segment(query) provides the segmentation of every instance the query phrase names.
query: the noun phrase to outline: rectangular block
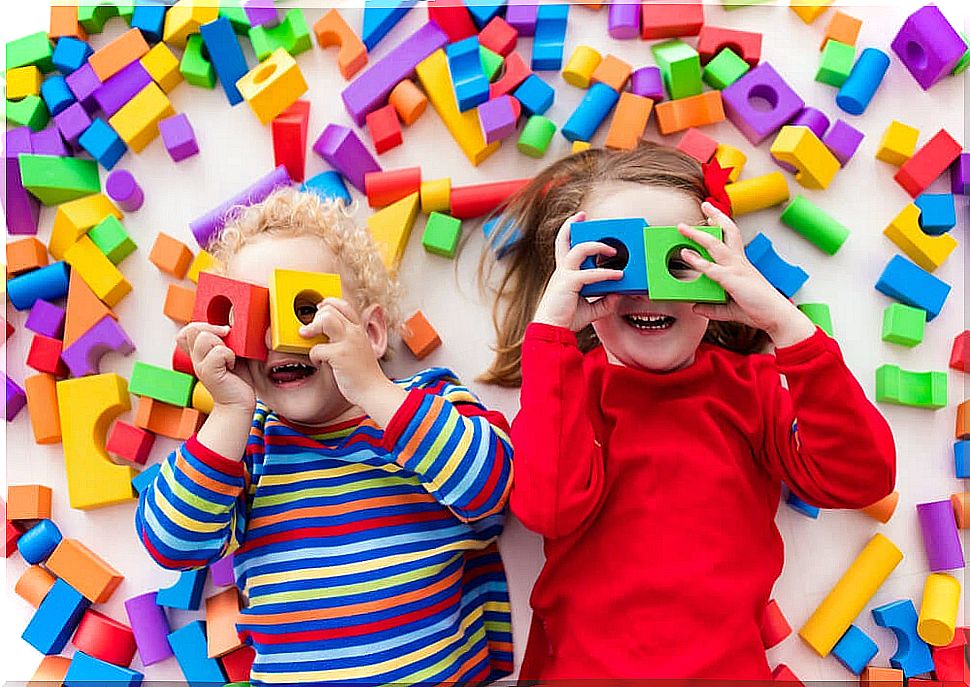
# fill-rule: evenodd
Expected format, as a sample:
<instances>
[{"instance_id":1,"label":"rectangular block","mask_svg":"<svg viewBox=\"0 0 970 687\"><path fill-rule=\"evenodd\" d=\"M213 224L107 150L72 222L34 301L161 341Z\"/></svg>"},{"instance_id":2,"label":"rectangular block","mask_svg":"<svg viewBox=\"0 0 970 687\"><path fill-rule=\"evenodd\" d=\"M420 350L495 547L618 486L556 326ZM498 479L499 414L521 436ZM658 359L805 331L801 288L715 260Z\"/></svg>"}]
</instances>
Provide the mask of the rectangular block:
<instances>
[{"instance_id":1,"label":"rectangular block","mask_svg":"<svg viewBox=\"0 0 970 687\"><path fill-rule=\"evenodd\" d=\"M45 655L59 654L64 648L91 603L63 579L58 579L43 600L22 635L23 640Z\"/></svg>"},{"instance_id":2,"label":"rectangular block","mask_svg":"<svg viewBox=\"0 0 970 687\"><path fill-rule=\"evenodd\" d=\"M938 177L942 175L953 162L958 159L962 151L960 144L945 130L941 129L931 139L900 167L894 178L913 198L924 192Z\"/></svg>"},{"instance_id":3,"label":"rectangular block","mask_svg":"<svg viewBox=\"0 0 970 687\"><path fill-rule=\"evenodd\" d=\"M24 386L34 439L37 444L55 444L61 442L61 432L56 389L56 379L50 374L42 373L28 377L24 381Z\"/></svg>"},{"instance_id":4,"label":"rectangular block","mask_svg":"<svg viewBox=\"0 0 970 687\"><path fill-rule=\"evenodd\" d=\"M132 286L118 269L97 247L89 237L83 236L65 252L64 259L74 270L79 272L84 280L99 299L111 308L117 305L131 290Z\"/></svg>"},{"instance_id":5,"label":"rectangular block","mask_svg":"<svg viewBox=\"0 0 970 687\"><path fill-rule=\"evenodd\" d=\"M191 402L192 391L195 381L194 377L184 373L159 367L140 361L136 361L133 368L129 383L129 393L140 396L152 398L174 406L188 407Z\"/></svg>"},{"instance_id":6,"label":"rectangular block","mask_svg":"<svg viewBox=\"0 0 970 687\"><path fill-rule=\"evenodd\" d=\"M200 412L194 409L174 406L146 397L140 397L134 422L135 426L148 430L156 434L183 441L192 436L201 425L203 418Z\"/></svg>"},{"instance_id":7,"label":"rectangular block","mask_svg":"<svg viewBox=\"0 0 970 687\"><path fill-rule=\"evenodd\" d=\"M64 538L45 563L48 570L69 584L93 603L106 603L125 577L83 544L75 539Z\"/></svg>"},{"instance_id":8,"label":"rectangular block","mask_svg":"<svg viewBox=\"0 0 970 687\"><path fill-rule=\"evenodd\" d=\"M12 521L50 519L51 513L52 491L50 487L36 484L10 485L7 491L6 519Z\"/></svg>"},{"instance_id":9,"label":"rectangular block","mask_svg":"<svg viewBox=\"0 0 970 687\"><path fill-rule=\"evenodd\" d=\"M175 114L171 102L158 85L153 83L148 85L114 115L109 120L110 125L134 152L140 152L159 135L158 125L160 121Z\"/></svg>"},{"instance_id":10,"label":"rectangular block","mask_svg":"<svg viewBox=\"0 0 970 687\"><path fill-rule=\"evenodd\" d=\"M140 60L141 64L165 93L169 93L184 80L179 67L179 60L165 43L158 43Z\"/></svg>"},{"instance_id":11,"label":"rectangular block","mask_svg":"<svg viewBox=\"0 0 970 687\"><path fill-rule=\"evenodd\" d=\"M20 154L19 159L21 180L24 188L36 197L42 204L50 206L57 205L89 195L100 192L101 188L97 163L89 160L52 156L28 154Z\"/></svg>"},{"instance_id":12,"label":"rectangular block","mask_svg":"<svg viewBox=\"0 0 970 687\"><path fill-rule=\"evenodd\" d=\"M97 51L89 59L89 64L102 83L125 67L143 56L149 51L149 47L140 30L132 28Z\"/></svg>"}]
</instances>

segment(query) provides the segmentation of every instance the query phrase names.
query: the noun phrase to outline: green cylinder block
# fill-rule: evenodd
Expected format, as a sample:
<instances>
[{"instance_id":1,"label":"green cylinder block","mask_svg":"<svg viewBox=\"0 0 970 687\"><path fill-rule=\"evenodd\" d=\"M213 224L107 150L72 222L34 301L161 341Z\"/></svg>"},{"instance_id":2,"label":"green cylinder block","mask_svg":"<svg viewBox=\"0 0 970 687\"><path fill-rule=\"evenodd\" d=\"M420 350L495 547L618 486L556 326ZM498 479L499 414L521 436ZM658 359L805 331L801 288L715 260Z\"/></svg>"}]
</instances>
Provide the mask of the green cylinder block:
<instances>
[{"instance_id":1,"label":"green cylinder block","mask_svg":"<svg viewBox=\"0 0 970 687\"><path fill-rule=\"evenodd\" d=\"M840 248L848 237L850 230L826 213L820 208L803 196L797 195L781 214L781 221L793 229L820 249L830 255L834 255Z\"/></svg>"},{"instance_id":2,"label":"green cylinder block","mask_svg":"<svg viewBox=\"0 0 970 687\"><path fill-rule=\"evenodd\" d=\"M541 115L533 115L528 120L521 133L517 143L518 149L523 153L531 157L540 158L544 155L557 129L555 123Z\"/></svg>"}]
</instances>

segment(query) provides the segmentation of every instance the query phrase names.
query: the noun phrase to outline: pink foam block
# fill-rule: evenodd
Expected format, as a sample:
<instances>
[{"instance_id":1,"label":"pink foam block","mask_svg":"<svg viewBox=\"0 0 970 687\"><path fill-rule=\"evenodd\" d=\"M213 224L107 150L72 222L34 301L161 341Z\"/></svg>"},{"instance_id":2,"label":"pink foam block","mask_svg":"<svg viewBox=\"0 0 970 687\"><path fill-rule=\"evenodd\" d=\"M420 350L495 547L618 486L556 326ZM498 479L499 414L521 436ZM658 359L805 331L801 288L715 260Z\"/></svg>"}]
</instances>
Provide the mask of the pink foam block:
<instances>
[{"instance_id":1,"label":"pink foam block","mask_svg":"<svg viewBox=\"0 0 970 687\"><path fill-rule=\"evenodd\" d=\"M161 661L173 656L173 651L168 641L168 636L171 630L165 611L156 602L157 592L150 592L127 600L124 604L142 663L147 666Z\"/></svg>"},{"instance_id":2,"label":"pink foam block","mask_svg":"<svg viewBox=\"0 0 970 687\"><path fill-rule=\"evenodd\" d=\"M223 229L228 218L238 206L247 207L260 202L268 197L275 189L290 186L292 182L285 166L280 165L271 172L258 180L248 188L213 209L204 215L190 222L190 229L201 247L206 248L214 237Z\"/></svg>"},{"instance_id":3,"label":"pink foam block","mask_svg":"<svg viewBox=\"0 0 970 687\"><path fill-rule=\"evenodd\" d=\"M8 422L14 420L26 403L26 396L24 390L15 382L5 375L6 387L6 418Z\"/></svg>"},{"instance_id":4,"label":"pink foam block","mask_svg":"<svg viewBox=\"0 0 970 687\"><path fill-rule=\"evenodd\" d=\"M498 98L487 101L478 106L479 119L486 143L491 143L508 137L515 133L518 114L514 105L516 101L511 95L503 95Z\"/></svg>"},{"instance_id":5,"label":"pink foam block","mask_svg":"<svg viewBox=\"0 0 970 687\"><path fill-rule=\"evenodd\" d=\"M66 313L64 309L43 299L37 299L33 305L24 326L35 333L51 338L58 339L62 338Z\"/></svg>"},{"instance_id":6,"label":"pink foam block","mask_svg":"<svg viewBox=\"0 0 970 687\"><path fill-rule=\"evenodd\" d=\"M804 101L785 81L769 63L763 62L721 92L726 115L749 141L752 145L757 145L776 132L800 112L804 106Z\"/></svg>"},{"instance_id":7,"label":"pink foam block","mask_svg":"<svg viewBox=\"0 0 970 687\"><path fill-rule=\"evenodd\" d=\"M195 155L200 151L193 128L186 114L182 113L159 121L159 129L165 146L174 162L178 162Z\"/></svg>"},{"instance_id":8,"label":"pink foam block","mask_svg":"<svg viewBox=\"0 0 970 687\"><path fill-rule=\"evenodd\" d=\"M219 560L210 565L210 570L211 580L214 585L224 587L233 585L235 583L234 566L234 559L232 553L230 555Z\"/></svg>"},{"instance_id":9,"label":"pink foam block","mask_svg":"<svg viewBox=\"0 0 970 687\"><path fill-rule=\"evenodd\" d=\"M40 202L26 191L21 182L18 154L32 153L31 131L27 126L6 131L4 156L5 170L5 183L0 188L9 234L37 234L40 209Z\"/></svg>"},{"instance_id":10,"label":"pink foam block","mask_svg":"<svg viewBox=\"0 0 970 687\"><path fill-rule=\"evenodd\" d=\"M329 124L315 143L312 149L332 167L339 172L355 187L365 193L364 177L367 173L383 171L381 167L368 150L354 131L341 125Z\"/></svg>"},{"instance_id":11,"label":"pink foam block","mask_svg":"<svg viewBox=\"0 0 970 687\"><path fill-rule=\"evenodd\" d=\"M412 76L418 64L437 50L443 48L448 42L448 35L433 22L428 22L354 80L341 94L345 107L357 126L363 126L367 114L385 103L392 89L400 82Z\"/></svg>"},{"instance_id":12,"label":"pink foam block","mask_svg":"<svg viewBox=\"0 0 970 687\"><path fill-rule=\"evenodd\" d=\"M72 376L77 377L99 373L99 366L101 358L109 352L116 352L126 356L134 352L135 346L115 319L110 316L105 316L61 353L61 358L68 367Z\"/></svg>"},{"instance_id":13,"label":"pink foam block","mask_svg":"<svg viewBox=\"0 0 970 687\"><path fill-rule=\"evenodd\" d=\"M105 189L108 196L125 212L134 212L142 207L144 200L144 192L130 172L122 169L116 169L109 174L105 182Z\"/></svg>"}]
</instances>

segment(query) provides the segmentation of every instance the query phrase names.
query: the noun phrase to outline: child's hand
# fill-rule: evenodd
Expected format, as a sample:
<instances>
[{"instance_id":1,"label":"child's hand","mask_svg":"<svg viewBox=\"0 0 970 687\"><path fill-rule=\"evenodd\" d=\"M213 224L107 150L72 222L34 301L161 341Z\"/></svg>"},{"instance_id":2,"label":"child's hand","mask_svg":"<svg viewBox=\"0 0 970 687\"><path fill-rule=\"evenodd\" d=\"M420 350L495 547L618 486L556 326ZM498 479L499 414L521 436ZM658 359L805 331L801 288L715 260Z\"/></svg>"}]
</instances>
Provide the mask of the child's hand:
<instances>
[{"instance_id":1,"label":"child's hand","mask_svg":"<svg viewBox=\"0 0 970 687\"><path fill-rule=\"evenodd\" d=\"M576 332L613 311L618 300L614 294L590 302L579 294L581 290L586 285L602 281L621 279L624 271L604 268L581 269L581 264L589 257L601 256L610 257L616 254L616 249L606 244L597 242L584 242L570 248L570 231L572 223L586 220L585 212L580 211L567 219L558 231L555 244L556 270L552 274L536 310L533 321L569 329Z\"/></svg>"},{"instance_id":2,"label":"child's hand","mask_svg":"<svg viewBox=\"0 0 970 687\"><path fill-rule=\"evenodd\" d=\"M312 347L309 353L310 362L319 367L329 364L341 394L351 403L360 407L384 428L404 401L407 393L387 378L379 364L378 356L357 312L346 300L335 298L326 298L317 305L317 311L312 322L300 328L300 335L308 339L324 334L330 341Z\"/></svg>"},{"instance_id":3,"label":"child's hand","mask_svg":"<svg viewBox=\"0 0 970 687\"><path fill-rule=\"evenodd\" d=\"M238 365L235 353L225 345L221 337L229 333L229 327L213 325L201 322L192 322L181 329L177 336L177 345L190 355L196 375L200 381L210 393L215 405L237 409L249 415L250 421L255 408L256 400L252 378L246 365Z\"/></svg>"},{"instance_id":4,"label":"child's hand","mask_svg":"<svg viewBox=\"0 0 970 687\"><path fill-rule=\"evenodd\" d=\"M790 301L774 288L746 258L741 234L736 224L726 215L706 201L701 208L710 221L723 229L724 238L723 242L702 231L696 230L685 224L678 225L681 234L697 243L709 252L714 262L707 261L694 250L682 249L681 256L690 266L720 284L732 299L727 304L696 304L693 311L714 320L739 322L766 331L777 347L785 347L808 338L815 332L815 325Z\"/></svg>"}]
</instances>

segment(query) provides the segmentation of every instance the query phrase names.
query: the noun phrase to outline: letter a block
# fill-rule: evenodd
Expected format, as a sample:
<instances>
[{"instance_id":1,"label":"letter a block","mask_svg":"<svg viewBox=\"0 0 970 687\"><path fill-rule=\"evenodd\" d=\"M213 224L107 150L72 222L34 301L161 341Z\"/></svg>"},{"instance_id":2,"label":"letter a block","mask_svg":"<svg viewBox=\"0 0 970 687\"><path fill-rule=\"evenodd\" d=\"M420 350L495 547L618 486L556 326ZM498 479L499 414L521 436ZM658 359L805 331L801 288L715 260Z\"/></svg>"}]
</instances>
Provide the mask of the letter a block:
<instances>
[{"instance_id":1,"label":"letter a block","mask_svg":"<svg viewBox=\"0 0 970 687\"><path fill-rule=\"evenodd\" d=\"M326 336L320 336L310 339L302 337L299 333L300 327L312 321L318 303L328 297L342 298L341 284L339 275L276 269L269 288L270 315L273 351L306 355L313 346L329 341Z\"/></svg>"},{"instance_id":2,"label":"letter a block","mask_svg":"<svg viewBox=\"0 0 970 687\"><path fill-rule=\"evenodd\" d=\"M204 271L199 276L193 320L218 325L230 325L230 332L224 338L224 343L239 356L260 360L266 360L265 331L270 326L269 305L270 292L266 288L230 279Z\"/></svg>"}]
</instances>

